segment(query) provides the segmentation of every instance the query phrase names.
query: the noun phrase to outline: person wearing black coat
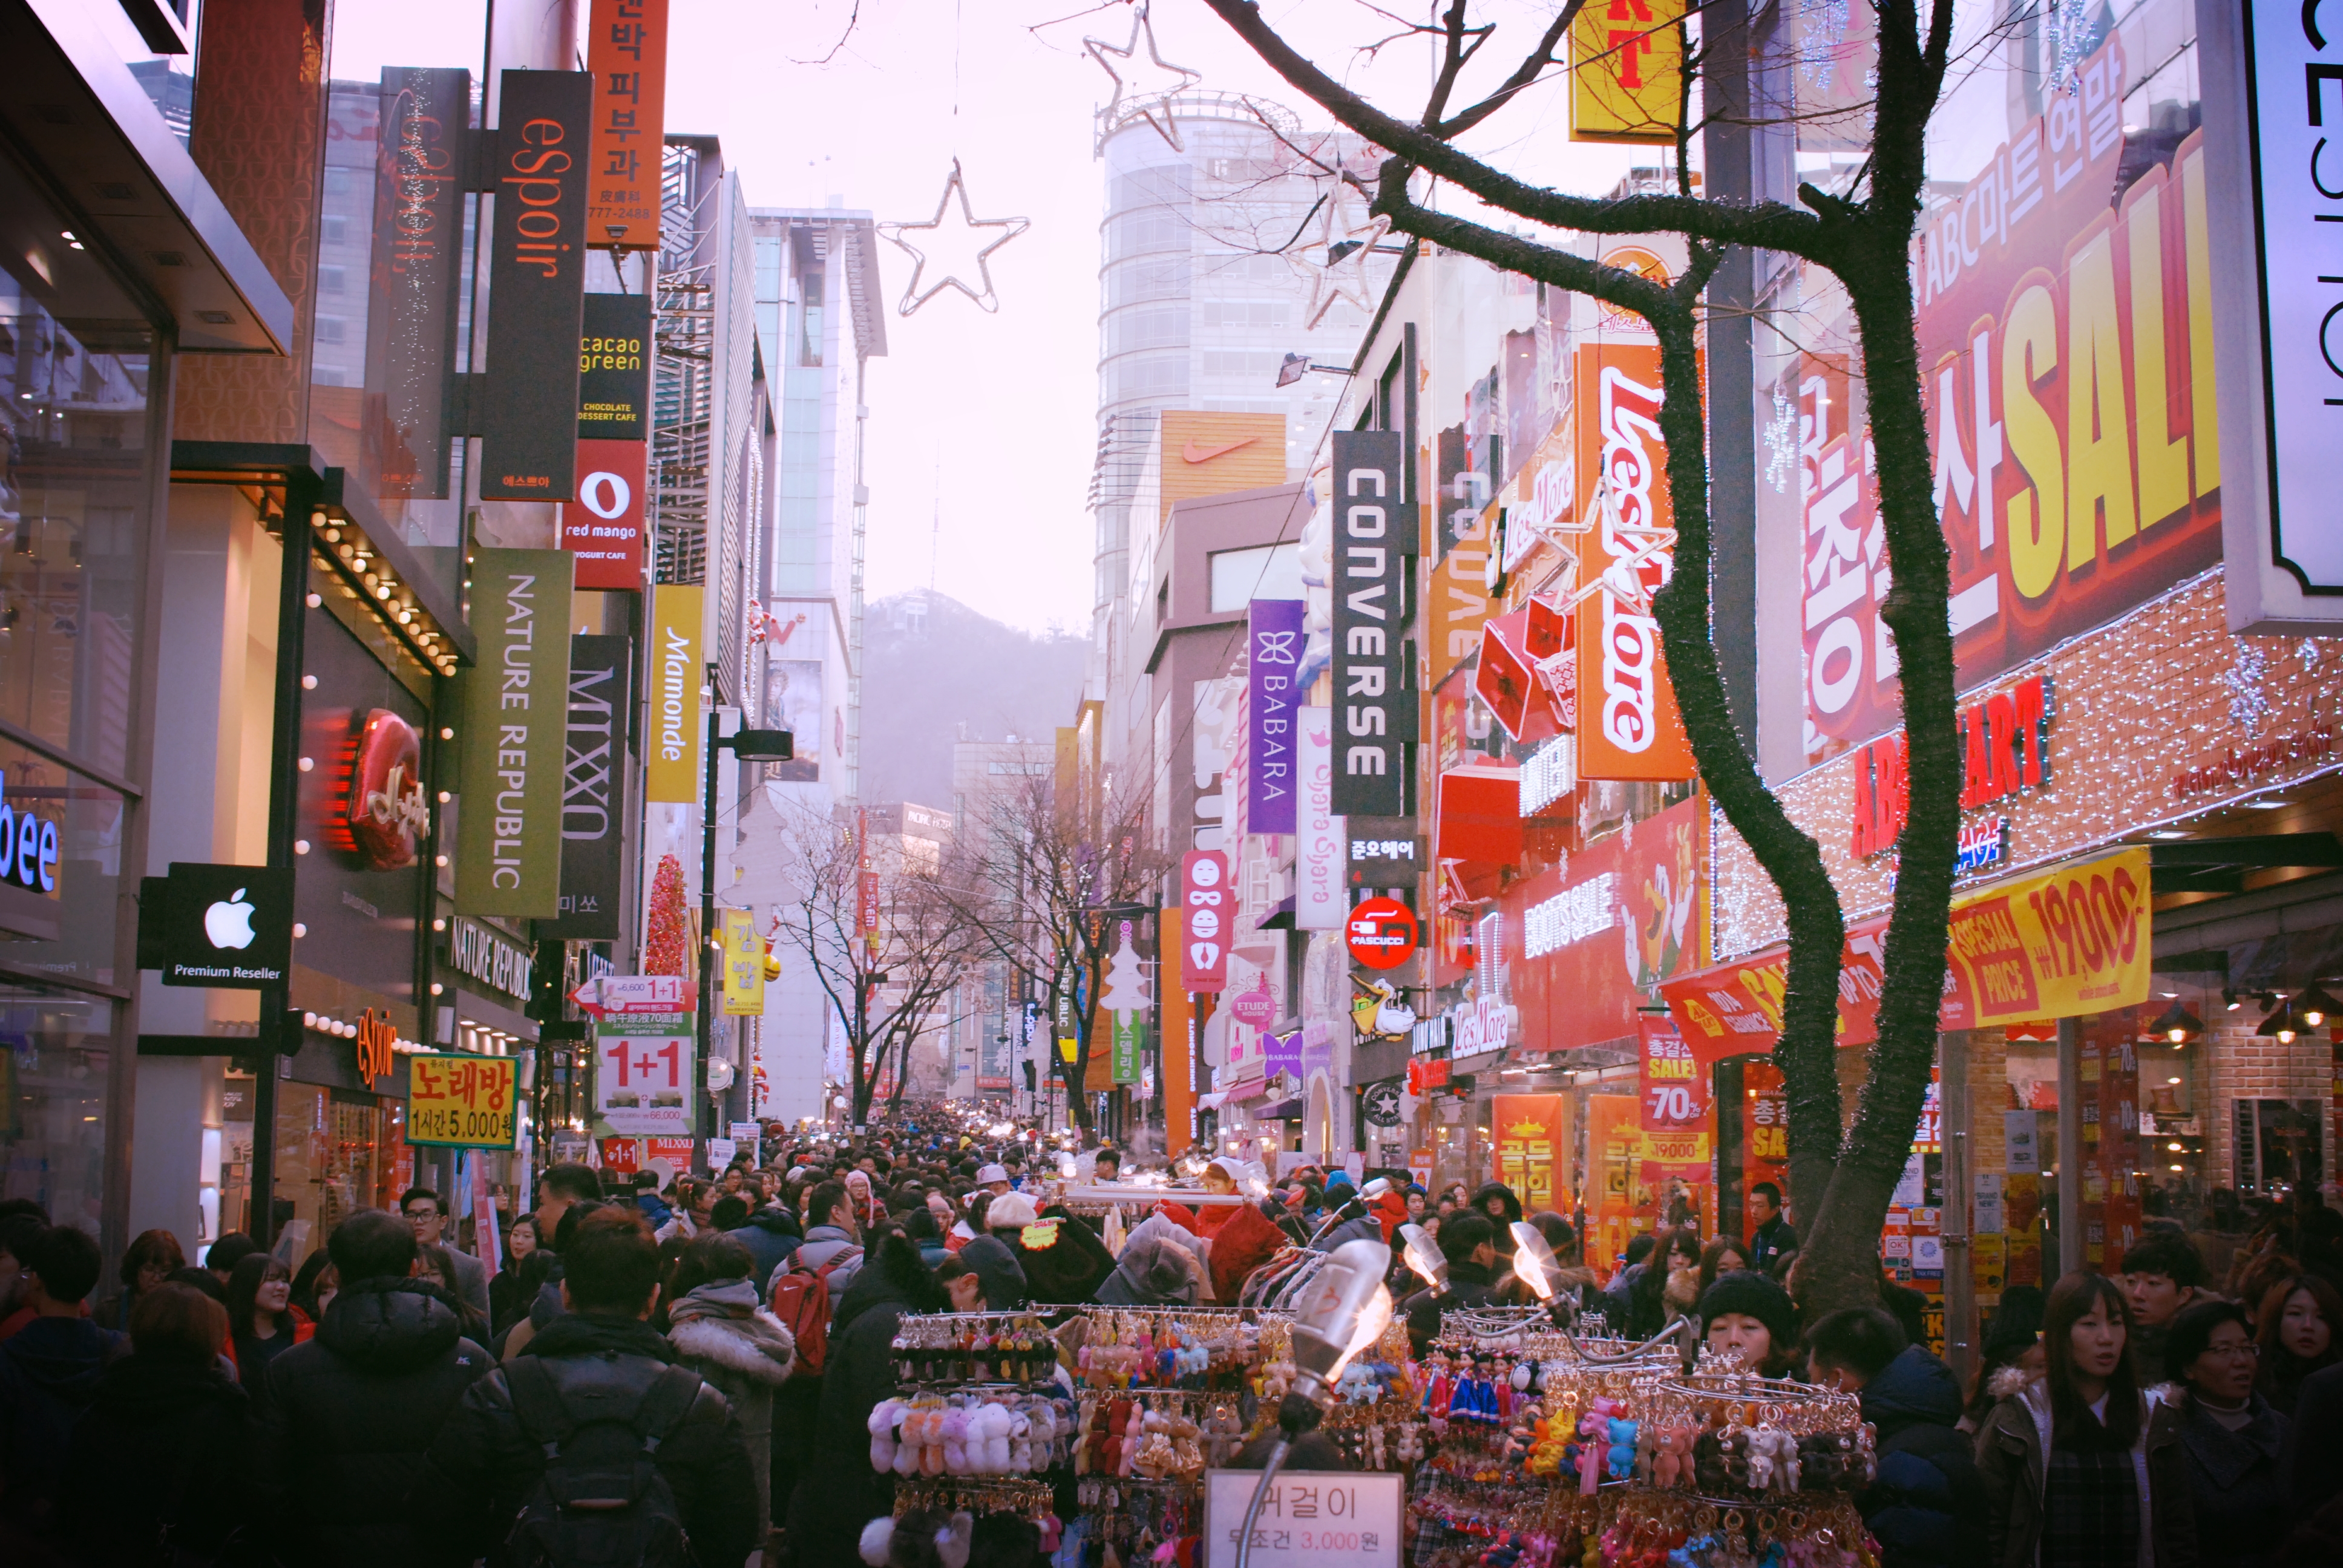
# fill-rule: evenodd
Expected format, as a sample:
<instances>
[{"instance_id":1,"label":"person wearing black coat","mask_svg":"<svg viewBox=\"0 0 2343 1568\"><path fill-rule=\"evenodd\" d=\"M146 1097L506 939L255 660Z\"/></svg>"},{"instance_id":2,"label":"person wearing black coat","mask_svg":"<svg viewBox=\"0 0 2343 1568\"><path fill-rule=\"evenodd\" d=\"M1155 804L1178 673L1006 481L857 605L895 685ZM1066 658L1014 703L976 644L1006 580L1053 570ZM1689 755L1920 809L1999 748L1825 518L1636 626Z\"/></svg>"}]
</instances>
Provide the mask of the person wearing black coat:
<instances>
[{"instance_id":1,"label":"person wearing black coat","mask_svg":"<svg viewBox=\"0 0 2343 1568\"><path fill-rule=\"evenodd\" d=\"M759 1296L768 1298L772 1277L776 1270L784 1269L803 1241L802 1231L796 1219L784 1208L775 1202L751 1212L744 1225L726 1232L747 1248L755 1264L754 1282Z\"/></svg>"},{"instance_id":2,"label":"person wearing black coat","mask_svg":"<svg viewBox=\"0 0 2343 1568\"><path fill-rule=\"evenodd\" d=\"M1856 1500L1866 1528L1879 1543L1881 1568L1961 1568L1986 1561L1986 1494L1967 1436L1956 1429L1963 1407L1958 1381L1944 1362L1919 1346L1906 1343L1900 1324L1882 1307L1844 1309L1820 1319L1806 1336L1810 1372L1815 1382L1858 1393L1862 1416L1877 1432L1877 1478Z\"/></svg>"},{"instance_id":3,"label":"person wearing black coat","mask_svg":"<svg viewBox=\"0 0 2343 1568\"><path fill-rule=\"evenodd\" d=\"M2156 1394L2180 1412L2178 1438L2196 1516L2199 1563L2209 1568L2269 1568L2287 1537L2286 1496L2280 1461L2288 1422L2254 1386L2258 1364L2252 1319L2243 1304L2207 1299L2186 1306L2170 1322L2164 1342L2164 1371L2174 1382Z\"/></svg>"},{"instance_id":4,"label":"person wearing black coat","mask_svg":"<svg viewBox=\"0 0 2343 1568\"><path fill-rule=\"evenodd\" d=\"M1414 1356L1422 1359L1439 1334L1443 1312L1452 1310L1494 1304L1501 1300L1493 1282L1497 1267L1493 1226L1479 1212L1461 1211L1443 1222L1436 1240L1448 1268L1446 1287L1428 1286L1407 1298L1401 1305Z\"/></svg>"},{"instance_id":5,"label":"person wearing black coat","mask_svg":"<svg viewBox=\"0 0 2343 1568\"><path fill-rule=\"evenodd\" d=\"M583 1422L607 1411L630 1416L644 1406L679 1360L674 1346L647 1322L658 1300L659 1247L639 1213L615 1206L588 1215L563 1241L565 1312L545 1325L515 1357L548 1374L556 1396L570 1420ZM516 1410L511 1383L515 1369L500 1367L466 1389L435 1438L408 1505L418 1517L431 1518L440 1548L462 1563L484 1557L496 1568L508 1562L508 1540L548 1466L549 1436L531 1431ZM744 1432L721 1393L702 1382L659 1438L653 1462L668 1486L699 1568L738 1568L757 1545L758 1497Z\"/></svg>"},{"instance_id":6,"label":"person wearing black coat","mask_svg":"<svg viewBox=\"0 0 2343 1568\"><path fill-rule=\"evenodd\" d=\"M890 1346L904 1315L949 1310L949 1297L919 1258L915 1243L897 1231L881 1235L837 1310L830 1329L819 1410L787 1513L785 1560L796 1568L826 1568L858 1562L860 1533L870 1521L892 1513L893 1476L872 1471L868 1422L875 1407L897 1390L896 1362Z\"/></svg>"},{"instance_id":7,"label":"person wearing black coat","mask_svg":"<svg viewBox=\"0 0 2343 1568\"><path fill-rule=\"evenodd\" d=\"M133 1352L109 1366L67 1446L58 1505L65 1546L83 1563L135 1565L169 1560L174 1551L188 1561L220 1565L258 1563L266 1559L256 1535L256 1446L249 1396L220 1363L228 1322L225 1311L190 1285L164 1283L141 1292L129 1317Z\"/></svg>"},{"instance_id":8,"label":"person wearing black coat","mask_svg":"<svg viewBox=\"0 0 2343 1568\"><path fill-rule=\"evenodd\" d=\"M420 1254L410 1227L397 1214L366 1210L344 1220L328 1241L328 1251L344 1282L314 1336L270 1362L261 1410L261 1487L265 1513L284 1561L346 1568L398 1568L470 1560L434 1554L410 1497L428 1447L456 1402L494 1365L487 1348L461 1334L459 1309L441 1286L412 1276Z\"/></svg>"},{"instance_id":9,"label":"person wearing black coat","mask_svg":"<svg viewBox=\"0 0 2343 1568\"><path fill-rule=\"evenodd\" d=\"M2281 1470L2288 1493L2288 1516L2299 1526L2343 1494L2343 1362L2311 1374L2300 1383L2291 1426L2282 1452Z\"/></svg>"}]
</instances>

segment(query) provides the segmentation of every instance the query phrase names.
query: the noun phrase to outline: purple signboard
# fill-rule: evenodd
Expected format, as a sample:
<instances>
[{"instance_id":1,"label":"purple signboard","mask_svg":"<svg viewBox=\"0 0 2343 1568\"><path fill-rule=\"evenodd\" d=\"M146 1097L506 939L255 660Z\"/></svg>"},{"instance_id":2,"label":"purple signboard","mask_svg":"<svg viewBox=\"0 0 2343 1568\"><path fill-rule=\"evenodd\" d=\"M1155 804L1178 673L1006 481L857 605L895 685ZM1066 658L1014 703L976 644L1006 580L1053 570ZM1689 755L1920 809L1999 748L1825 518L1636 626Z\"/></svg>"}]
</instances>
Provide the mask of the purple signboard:
<instances>
[{"instance_id":1,"label":"purple signboard","mask_svg":"<svg viewBox=\"0 0 2343 1568\"><path fill-rule=\"evenodd\" d=\"M1302 695L1293 679L1303 640L1304 601L1298 599L1252 599L1249 608L1249 654L1248 764L1245 829L1250 833L1291 835L1296 831L1296 805L1300 785L1296 719Z\"/></svg>"},{"instance_id":2,"label":"purple signboard","mask_svg":"<svg viewBox=\"0 0 2343 1568\"><path fill-rule=\"evenodd\" d=\"M1298 1028L1284 1034L1266 1034L1262 1037L1265 1052L1264 1074L1272 1078L1282 1072L1300 1077L1304 1071L1304 1050L1302 1029Z\"/></svg>"}]
</instances>

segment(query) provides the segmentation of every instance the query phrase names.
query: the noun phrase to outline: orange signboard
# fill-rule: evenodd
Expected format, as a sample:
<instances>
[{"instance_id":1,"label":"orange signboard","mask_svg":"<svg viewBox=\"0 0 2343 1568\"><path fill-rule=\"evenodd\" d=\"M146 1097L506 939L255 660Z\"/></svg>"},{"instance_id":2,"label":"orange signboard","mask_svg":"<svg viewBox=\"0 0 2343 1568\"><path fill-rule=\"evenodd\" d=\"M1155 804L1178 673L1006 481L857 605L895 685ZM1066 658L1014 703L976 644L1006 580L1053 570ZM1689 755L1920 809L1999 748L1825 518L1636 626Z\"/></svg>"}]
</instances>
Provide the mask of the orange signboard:
<instances>
[{"instance_id":1,"label":"orange signboard","mask_svg":"<svg viewBox=\"0 0 2343 1568\"><path fill-rule=\"evenodd\" d=\"M592 0L587 58L594 86L587 232L590 246L655 251L659 243L669 0Z\"/></svg>"},{"instance_id":2,"label":"orange signboard","mask_svg":"<svg viewBox=\"0 0 2343 1568\"><path fill-rule=\"evenodd\" d=\"M1527 1213L1568 1209L1573 1135L1570 1101L1561 1094L1508 1095L1493 1096L1491 1130L1496 1180L1513 1189Z\"/></svg>"},{"instance_id":3,"label":"orange signboard","mask_svg":"<svg viewBox=\"0 0 2343 1568\"><path fill-rule=\"evenodd\" d=\"M1670 781L1694 778L1694 765L1667 673L1650 596L1666 582L1674 559L1674 525L1658 415L1663 402L1657 345L1598 343L1579 348L1576 357L1578 516L1593 525L1578 536L1580 588L1596 588L1577 607L1579 775L1588 779Z\"/></svg>"}]
</instances>

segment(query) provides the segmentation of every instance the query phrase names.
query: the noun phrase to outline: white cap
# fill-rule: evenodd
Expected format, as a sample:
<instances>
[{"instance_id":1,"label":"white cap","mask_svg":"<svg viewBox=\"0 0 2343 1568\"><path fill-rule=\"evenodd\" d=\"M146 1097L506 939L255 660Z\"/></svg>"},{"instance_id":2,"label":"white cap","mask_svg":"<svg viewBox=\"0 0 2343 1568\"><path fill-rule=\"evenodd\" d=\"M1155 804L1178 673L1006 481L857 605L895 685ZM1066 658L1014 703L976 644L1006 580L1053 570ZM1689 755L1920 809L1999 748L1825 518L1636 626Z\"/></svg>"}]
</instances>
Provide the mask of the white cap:
<instances>
[{"instance_id":1,"label":"white cap","mask_svg":"<svg viewBox=\"0 0 2343 1568\"><path fill-rule=\"evenodd\" d=\"M1004 1167L997 1163L982 1165L976 1174L976 1182L980 1185L986 1185L996 1182L1007 1182L1010 1179Z\"/></svg>"},{"instance_id":2,"label":"white cap","mask_svg":"<svg viewBox=\"0 0 2343 1568\"><path fill-rule=\"evenodd\" d=\"M1012 1191L994 1198L987 1208L985 1221L986 1229L1020 1228L1031 1225L1038 1221L1038 1212L1032 1200L1021 1193Z\"/></svg>"}]
</instances>

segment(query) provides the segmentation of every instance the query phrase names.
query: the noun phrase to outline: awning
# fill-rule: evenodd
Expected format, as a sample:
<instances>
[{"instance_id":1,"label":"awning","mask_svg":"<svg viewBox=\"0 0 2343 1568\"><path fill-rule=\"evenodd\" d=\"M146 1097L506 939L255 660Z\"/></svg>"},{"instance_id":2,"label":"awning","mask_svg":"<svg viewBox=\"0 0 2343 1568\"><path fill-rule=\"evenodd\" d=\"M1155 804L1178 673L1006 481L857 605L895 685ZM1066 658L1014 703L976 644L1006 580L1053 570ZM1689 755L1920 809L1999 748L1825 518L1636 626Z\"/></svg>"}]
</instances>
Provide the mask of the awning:
<instances>
[{"instance_id":1,"label":"awning","mask_svg":"<svg viewBox=\"0 0 2343 1568\"><path fill-rule=\"evenodd\" d=\"M1240 1083L1222 1091L1223 1103L1232 1104L1242 1103L1264 1097L1270 1089L1270 1081L1264 1077Z\"/></svg>"},{"instance_id":2,"label":"awning","mask_svg":"<svg viewBox=\"0 0 2343 1568\"><path fill-rule=\"evenodd\" d=\"M1302 1115L1302 1097L1296 1096L1259 1109L1253 1113L1256 1121L1266 1120L1297 1120Z\"/></svg>"},{"instance_id":3,"label":"awning","mask_svg":"<svg viewBox=\"0 0 2343 1568\"><path fill-rule=\"evenodd\" d=\"M1290 894L1274 905L1256 924L1256 930L1292 930L1294 926L1297 896Z\"/></svg>"},{"instance_id":4,"label":"awning","mask_svg":"<svg viewBox=\"0 0 2343 1568\"><path fill-rule=\"evenodd\" d=\"M1225 1091L1211 1091L1201 1096L1197 1102L1197 1109L1202 1110L1217 1110L1226 1102L1227 1095Z\"/></svg>"}]
</instances>

